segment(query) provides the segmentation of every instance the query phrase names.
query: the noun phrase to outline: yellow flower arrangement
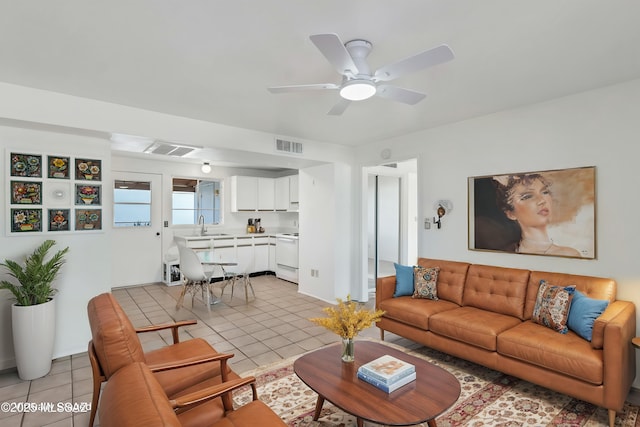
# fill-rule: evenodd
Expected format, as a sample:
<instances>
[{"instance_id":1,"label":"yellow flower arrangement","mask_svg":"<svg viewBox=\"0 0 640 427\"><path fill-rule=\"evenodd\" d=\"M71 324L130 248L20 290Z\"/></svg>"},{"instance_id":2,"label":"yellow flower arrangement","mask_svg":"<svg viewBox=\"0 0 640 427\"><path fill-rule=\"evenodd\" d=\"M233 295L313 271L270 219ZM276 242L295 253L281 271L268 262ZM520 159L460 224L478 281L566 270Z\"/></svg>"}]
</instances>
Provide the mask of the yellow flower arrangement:
<instances>
[{"instance_id":1,"label":"yellow flower arrangement","mask_svg":"<svg viewBox=\"0 0 640 427\"><path fill-rule=\"evenodd\" d=\"M381 310L374 311L362 308L358 309L359 304L352 300L348 294L346 301L343 301L339 298L337 299L338 307L326 307L322 310L329 316L322 318L309 318L311 322L324 327L340 336L340 337L353 339L360 331L369 327L380 319L385 312Z\"/></svg>"}]
</instances>

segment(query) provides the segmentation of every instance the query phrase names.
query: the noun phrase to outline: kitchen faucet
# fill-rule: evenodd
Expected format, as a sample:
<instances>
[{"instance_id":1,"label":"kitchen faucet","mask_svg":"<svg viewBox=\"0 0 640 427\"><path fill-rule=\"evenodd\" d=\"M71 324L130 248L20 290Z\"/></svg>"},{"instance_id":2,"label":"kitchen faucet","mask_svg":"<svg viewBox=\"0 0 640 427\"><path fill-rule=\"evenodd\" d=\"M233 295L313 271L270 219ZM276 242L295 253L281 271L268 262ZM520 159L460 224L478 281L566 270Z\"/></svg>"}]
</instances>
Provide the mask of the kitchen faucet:
<instances>
[{"instance_id":1,"label":"kitchen faucet","mask_svg":"<svg viewBox=\"0 0 640 427\"><path fill-rule=\"evenodd\" d=\"M204 215L201 214L198 219L198 225L201 225L200 232L200 236L204 235L206 231L205 226L205 220Z\"/></svg>"}]
</instances>

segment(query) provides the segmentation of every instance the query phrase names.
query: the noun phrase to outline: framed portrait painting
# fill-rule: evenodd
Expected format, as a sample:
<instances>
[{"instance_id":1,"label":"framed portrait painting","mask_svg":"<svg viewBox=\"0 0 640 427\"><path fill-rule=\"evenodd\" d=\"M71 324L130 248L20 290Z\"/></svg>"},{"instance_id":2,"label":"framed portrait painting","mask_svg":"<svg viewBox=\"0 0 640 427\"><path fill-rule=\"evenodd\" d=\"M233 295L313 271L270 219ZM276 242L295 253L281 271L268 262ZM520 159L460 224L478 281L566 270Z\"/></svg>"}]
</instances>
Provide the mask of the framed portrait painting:
<instances>
[{"instance_id":1,"label":"framed portrait painting","mask_svg":"<svg viewBox=\"0 0 640 427\"><path fill-rule=\"evenodd\" d=\"M592 259L596 258L595 208L596 204L595 183L595 166L567 169L500 174L468 178L469 213L468 240L470 250L492 251L523 254Z\"/></svg>"}]
</instances>

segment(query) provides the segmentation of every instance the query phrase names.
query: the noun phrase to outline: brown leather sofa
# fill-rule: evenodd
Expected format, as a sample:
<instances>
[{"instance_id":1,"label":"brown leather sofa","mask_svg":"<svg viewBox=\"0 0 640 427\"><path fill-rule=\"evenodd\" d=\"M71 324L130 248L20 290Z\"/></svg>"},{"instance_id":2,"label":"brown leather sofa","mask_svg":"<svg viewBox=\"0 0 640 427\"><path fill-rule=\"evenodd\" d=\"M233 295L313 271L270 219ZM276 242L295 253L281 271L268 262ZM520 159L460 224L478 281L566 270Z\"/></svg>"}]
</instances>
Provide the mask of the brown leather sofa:
<instances>
[{"instance_id":1,"label":"brown leather sofa","mask_svg":"<svg viewBox=\"0 0 640 427\"><path fill-rule=\"evenodd\" d=\"M196 323L195 321L184 321L162 325L156 325L135 329L112 293L103 293L91 299L87 307L92 336L89 346L89 353L93 374L93 392L92 411L90 417L90 427L93 423L100 394L101 383L105 381L109 382L112 376L131 363L146 363L165 394L172 399L229 380L235 380L241 378L227 366L227 360L234 355L217 352L207 341L200 338L179 341L178 327ZM138 337L138 333L162 330L167 329L172 330L173 344L145 353ZM213 416L224 414L223 402L216 398L209 406ZM228 395L224 395L222 399L230 399Z\"/></svg>"},{"instance_id":2,"label":"brown leather sofa","mask_svg":"<svg viewBox=\"0 0 640 427\"><path fill-rule=\"evenodd\" d=\"M388 331L448 354L471 361L576 398L608 409L610 426L614 425L616 411L621 411L635 376L635 356L631 341L636 331L635 305L631 302L616 300L616 283L612 279L471 264L460 262L419 258L418 265L425 267L440 267L437 283L437 300L413 298L409 296L393 297L395 289L395 276L378 278L376 288L376 308L387 312L377 324L384 340L384 331ZM558 286L575 285L576 289L591 298L609 301L609 306L594 322L592 342L587 341L572 331L562 334L531 320L541 279Z\"/></svg>"},{"instance_id":3,"label":"brown leather sofa","mask_svg":"<svg viewBox=\"0 0 640 427\"><path fill-rule=\"evenodd\" d=\"M146 426L205 427L252 427L257 425L267 427L285 427L286 425L269 407L257 399L254 377L248 377L201 389L174 399L169 399L155 376L145 364L135 362L123 367L110 378L103 390L102 401L99 409L100 425L104 427L141 427ZM221 413L214 401L236 389L251 384L253 391L253 400L235 410L230 406L225 406L225 411Z\"/></svg>"}]
</instances>

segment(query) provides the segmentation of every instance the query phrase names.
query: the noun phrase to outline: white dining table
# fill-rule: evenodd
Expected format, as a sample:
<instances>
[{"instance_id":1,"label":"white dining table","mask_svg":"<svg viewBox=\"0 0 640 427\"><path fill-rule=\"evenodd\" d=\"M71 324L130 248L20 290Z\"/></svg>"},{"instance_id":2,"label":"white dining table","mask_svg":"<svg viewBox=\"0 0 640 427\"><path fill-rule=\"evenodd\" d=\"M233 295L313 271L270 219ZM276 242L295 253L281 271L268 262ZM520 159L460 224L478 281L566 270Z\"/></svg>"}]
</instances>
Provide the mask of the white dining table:
<instances>
[{"instance_id":1,"label":"white dining table","mask_svg":"<svg viewBox=\"0 0 640 427\"><path fill-rule=\"evenodd\" d=\"M224 281L228 280L224 266L237 266L238 264L236 261L226 260L220 258L216 259L212 251L198 251L197 254L200 259L203 266L219 266L222 272L222 276ZM212 292L207 292L208 304L213 305L219 303L221 300L214 295L213 296L213 300L211 300ZM209 285L215 271L215 269L210 269L209 271L205 270L205 275L207 275L207 281Z\"/></svg>"}]
</instances>

